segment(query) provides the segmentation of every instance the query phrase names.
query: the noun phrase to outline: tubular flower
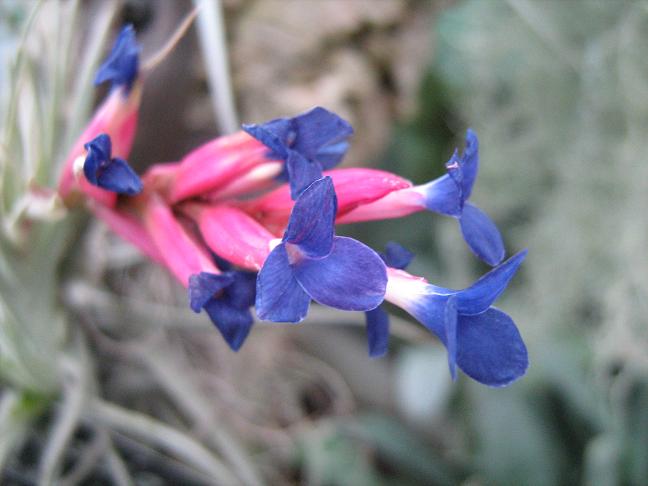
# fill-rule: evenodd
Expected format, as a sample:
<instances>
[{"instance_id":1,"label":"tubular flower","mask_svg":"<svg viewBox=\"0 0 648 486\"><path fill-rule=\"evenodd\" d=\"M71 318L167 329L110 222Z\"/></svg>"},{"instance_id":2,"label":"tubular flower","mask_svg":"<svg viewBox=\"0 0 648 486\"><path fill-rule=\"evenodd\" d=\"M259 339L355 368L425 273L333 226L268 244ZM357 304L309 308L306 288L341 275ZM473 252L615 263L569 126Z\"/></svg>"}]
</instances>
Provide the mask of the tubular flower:
<instances>
[{"instance_id":1,"label":"tubular flower","mask_svg":"<svg viewBox=\"0 0 648 486\"><path fill-rule=\"evenodd\" d=\"M506 288L526 255L526 250L512 257L482 277L471 286L463 290L455 290L434 286L421 277L415 277L401 270L388 268L389 279L385 298L408 312L439 338L448 349L448 361L451 374L455 379L457 366L473 379L489 386L506 386L524 374L528 366L528 358L526 348L512 319L505 313L490 306Z\"/></svg>"},{"instance_id":2,"label":"tubular flower","mask_svg":"<svg viewBox=\"0 0 648 486\"><path fill-rule=\"evenodd\" d=\"M153 165L140 179L125 161L132 145L141 91L139 76L139 50L132 27L122 30L109 56L97 73L96 83L112 82L110 93L68 155L59 184L59 193L69 203L84 195L91 210L113 230L139 248L148 258L165 267L187 290L189 308L196 312L205 311L233 351L239 350L253 327L252 306L260 320L297 323L306 317L311 301L344 311L365 311L369 353L372 358L386 354L389 337L389 317L380 304L385 300L403 308L437 336L447 348L450 372L454 379L457 367L474 379L489 386L504 386L523 375L528 365L527 351L512 318L490 306L506 287L527 253L522 252L503 263L504 247L499 231L486 215L468 202L478 171L478 144L476 135L469 129L464 154L455 153L446 165L447 175L419 187L393 173L371 169L333 169L345 156L353 130L346 121L320 106L291 118L281 118L257 125L243 125L243 131L207 142L176 162ZM457 218L467 244L479 258L496 267L465 290L440 288L403 271L414 255L392 242L381 255L355 239L335 235L335 224L399 217L424 209Z\"/></svg>"},{"instance_id":3,"label":"tubular flower","mask_svg":"<svg viewBox=\"0 0 648 486\"><path fill-rule=\"evenodd\" d=\"M257 284L256 309L259 318L272 321L299 322L305 318L311 299L328 306L344 310L371 310L378 306L384 298L387 280L385 265L374 251L354 239L334 235L334 222L337 206L337 202L331 179L326 177L314 182L304 190L295 203L286 231L281 241L268 256L259 273Z\"/></svg>"},{"instance_id":4,"label":"tubular flower","mask_svg":"<svg viewBox=\"0 0 648 486\"><path fill-rule=\"evenodd\" d=\"M127 159L133 144L136 129L141 93L141 82L138 77L139 56L140 48L136 40L132 26L126 26L121 31L107 59L97 72L95 83L99 84L108 81L112 83L109 95L95 113L92 119L74 144L64 163L59 182L58 192L67 204L73 204L80 192L104 205L112 206L116 204L117 196L112 190L97 185L83 177L75 177L75 161L83 155L85 146L100 135L104 134L110 137L112 152L117 159Z\"/></svg>"}]
</instances>

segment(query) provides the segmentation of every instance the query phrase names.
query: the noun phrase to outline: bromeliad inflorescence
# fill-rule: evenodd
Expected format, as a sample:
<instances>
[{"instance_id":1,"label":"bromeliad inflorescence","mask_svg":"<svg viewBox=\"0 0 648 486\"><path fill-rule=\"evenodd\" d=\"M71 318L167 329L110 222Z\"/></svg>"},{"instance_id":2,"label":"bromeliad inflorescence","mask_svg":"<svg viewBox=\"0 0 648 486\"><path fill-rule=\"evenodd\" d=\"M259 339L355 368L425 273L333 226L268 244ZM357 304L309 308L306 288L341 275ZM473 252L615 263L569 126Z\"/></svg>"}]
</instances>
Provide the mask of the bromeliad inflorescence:
<instances>
[{"instance_id":1,"label":"bromeliad inflorescence","mask_svg":"<svg viewBox=\"0 0 648 486\"><path fill-rule=\"evenodd\" d=\"M353 130L348 122L320 106L296 117L278 119L259 125L243 125L243 131L205 143L177 162L151 166L140 179L126 162L134 138L142 84L138 71L140 50L131 27L124 28L109 57L97 75L97 82L112 81L112 89L66 159L59 185L59 193L69 205L83 199L97 216L156 263L163 265L188 291L189 307L196 312L205 311L233 350L241 348L254 323L252 306L260 320L300 323L307 315L311 301L341 310L366 312L369 355L381 356L388 350L389 316L381 305L385 300L404 309L438 337L447 348L449 368L454 379L457 367L474 379L489 386L505 386L524 374L529 363L525 346L511 317L491 306L508 285L525 256L524 250L503 263L505 252L502 238L491 218L468 201L478 173L478 141L475 132L468 130L463 154L454 153L446 165L447 175L418 186L390 172L364 168L334 169L346 153ZM393 243L380 255L359 241L335 235L335 224L402 217L422 209L457 218L466 243L476 256L494 268L464 291L438 287L404 271L414 254Z\"/></svg>"}]
</instances>

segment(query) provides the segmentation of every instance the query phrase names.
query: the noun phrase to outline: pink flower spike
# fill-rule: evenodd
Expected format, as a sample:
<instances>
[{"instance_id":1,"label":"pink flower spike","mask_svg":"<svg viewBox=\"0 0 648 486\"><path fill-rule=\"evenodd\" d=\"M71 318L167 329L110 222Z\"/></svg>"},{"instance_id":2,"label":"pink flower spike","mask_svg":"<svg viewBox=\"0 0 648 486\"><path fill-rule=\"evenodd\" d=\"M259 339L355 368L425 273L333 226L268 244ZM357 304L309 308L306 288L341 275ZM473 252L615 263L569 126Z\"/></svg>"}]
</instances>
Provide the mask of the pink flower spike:
<instances>
[{"instance_id":1,"label":"pink flower spike","mask_svg":"<svg viewBox=\"0 0 648 486\"><path fill-rule=\"evenodd\" d=\"M117 194L100 188L89 183L81 174L75 177L74 168L74 161L85 154L84 145L103 133L109 135L112 143L112 156L127 159L131 150L136 130L141 94L141 81L136 81L129 93L123 86L113 90L96 112L94 116L74 145L66 158L60 178L58 190L60 195L68 204L73 203L75 193L81 192L100 203L110 207L115 205L117 198Z\"/></svg>"},{"instance_id":2,"label":"pink flower spike","mask_svg":"<svg viewBox=\"0 0 648 486\"><path fill-rule=\"evenodd\" d=\"M164 265L163 257L144 227L142 222L134 215L124 210L117 208L112 208L99 204L91 204L91 211L108 226L111 230L136 247L146 256L155 262Z\"/></svg>"},{"instance_id":3,"label":"pink flower spike","mask_svg":"<svg viewBox=\"0 0 648 486\"><path fill-rule=\"evenodd\" d=\"M169 191L168 198L171 203L175 203L187 198L207 193L223 187L236 178L262 164L268 162L266 155L268 150L264 145L243 132L239 132L232 135L216 139L203 145L186 156L181 162L173 178Z\"/></svg>"},{"instance_id":4,"label":"pink flower spike","mask_svg":"<svg viewBox=\"0 0 648 486\"><path fill-rule=\"evenodd\" d=\"M222 258L234 264L249 270L259 271L271 250L271 244L276 237L250 216L238 208L223 205L217 206L207 206L195 204L185 206L185 210L197 223L205 241L212 251Z\"/></svg>"},{"instance_id":5,"label":"pink flower spike","mask_svg":"<svg viewBox=\"0 0 648 486\"><path fill-rule=\"evenodd\" d=\"M237 197L253 193L257 193L270 188L276 183L275 179L281 172L284 166L284 162L274 161L269 161L259 165L240 177L234 180L229 184L223 188L207 194L204 198L211 202L218 202Z\"/></svg>"},{"instance_id":6,"label":"pink flower spike","mask_svg":"<svg viewBox=\"0 0 648 486\"><path fill-rule=\"evenodd\" d=\"M357 206L356 208L338 217L337 223L342 224L358 222L389 219L403 217L426 209L425 200L425 196L415 187L411 187L391 192L383 197L366 204Z\"/></svg>"},{"instance_id":7,"label":"pink flower spike","mask_svg":"<svg viewBox=\"0 0 648 486\"><path fill-rule=\"evenodd\" d=\"M338 220L345 214L362 205L368 204L385 196L394 191L412 186L411 182L389 172L374 169L358 168L350 168L346 169L334 169L323 174L332 178L338 202L338 209L337 216ZM278 230L286 227L294 202L291 198L289 185L284 185L274 191L262 197L244 205L246 211L250 213L267 227Z\"/></svg>"},{"instance_id":8,"label":"pink flower spike","mask_svg":"<svg viewBox=\"0 0 648 486\"><path fill-rule=\"evenodd\" d=\"M156 194L152 194L147 200L144 206L144 220L147 231L159 252L165 265L170 271L185 287L189 287L189 277L204 272L215 274L220 274L219 270L204 247L199 244L175 216L169 206Z\"/></svg>"}]
</instances>

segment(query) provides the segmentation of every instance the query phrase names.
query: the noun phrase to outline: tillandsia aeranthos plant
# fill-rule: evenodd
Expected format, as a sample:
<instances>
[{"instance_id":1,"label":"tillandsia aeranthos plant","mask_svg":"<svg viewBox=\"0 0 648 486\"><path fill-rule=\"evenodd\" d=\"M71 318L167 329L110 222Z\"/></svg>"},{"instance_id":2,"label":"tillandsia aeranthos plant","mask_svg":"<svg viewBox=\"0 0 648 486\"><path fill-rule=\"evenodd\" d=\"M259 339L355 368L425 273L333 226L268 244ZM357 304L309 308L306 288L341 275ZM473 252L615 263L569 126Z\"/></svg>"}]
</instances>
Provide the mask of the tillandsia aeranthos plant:
<instances>
[{"instance_id":1,"label":"tillandsia aeranthos plant","mask_svg":"<svg viewBox=\"0 0 648 486\"><path fill-rule=\"evenodd\" d=\"M437 336L447 348L450 373L455 379L457 367L477 381L490 386L505 386L524 374L528 364L526 348L511 317L491 306L505 289L527 253L523 251L506 260L503 239L490 217L468 201L478 174L479 154L477 134L468 129L463 154L454 153L446 165L446 175L422 185L415 185L393 173L365 168L335 169L347 151L353 131L351 124L321 106L296 116L243 127L240 132L215 139L194 150L177 162L153 165L139 178L126 162L134 138L141 85L138 80L138 45L132 30L127 27L121 33L107 61L98 69L97 82L112 82L111 92L69 154L59 182L59 195L69 206L83 200L107 225L157 263L163 265L188 290L188 305L195 313L204 310L232 349L239 350L252 328L254 312L260 320L297 323L306 319L311 301L340 310L366 312L370 356L382 356L387 350L390 320L380 305L386 300L404 309ZM470 251L494 268L467 289L453 290L429 284L424 278L411 275L403 270L413 255L392 243L383 256L357 240L335 235L335 224L401 217L419 211L428 211L456 218Z\"/></svg>"}]
</instances>

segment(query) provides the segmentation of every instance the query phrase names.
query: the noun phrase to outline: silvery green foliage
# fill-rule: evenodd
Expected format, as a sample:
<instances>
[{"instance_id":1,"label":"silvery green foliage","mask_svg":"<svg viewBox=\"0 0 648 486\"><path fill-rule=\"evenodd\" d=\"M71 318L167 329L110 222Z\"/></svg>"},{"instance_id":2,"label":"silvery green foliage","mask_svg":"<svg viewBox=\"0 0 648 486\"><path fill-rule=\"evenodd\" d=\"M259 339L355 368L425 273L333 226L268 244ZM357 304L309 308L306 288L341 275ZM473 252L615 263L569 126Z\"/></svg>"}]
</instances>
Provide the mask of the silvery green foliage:
<instances>
[{"instance_id":1,"label":"silvery green foliage","mask_svg":"<svg viewBox=\"0 0 648 486\"><path fill-rule=\"evenodd\" d=\"M514 316L525 315L525 334L532 336L530 354L536 371L529 376L558 395L576 427L588 431L577 440L584 440L582 477L590 484L641 484L648 473L645 426L647 397L646 388L648 329L645 316L648 299L648 190L648 162L644 147L648 124L648 8L644 2L614 1L533 2L525 0L466 2L442 18L438 68L455 88L462 114L483 140L483 168L478 195L492 205L494 220L508 225L509 245L529 244L530 254L525 272L527 280L516 298ZM491 427L482 437L512 444L508 462L522 464L530 457L543 457L523 466L526 484L551 484L567 465L560 437L535 421L537 410L520 389L496 408L518 407L519 421L513 413L506 415L507 426L521 432L503 439L488 410L487 392L474 399L485 404L480 433ZM504 484L511 484L517 466L498 471L492 462L498 454L484 442L481 449L486 469ZM620 374L610 374L613 366Z\"/></svg>"}]
</instances>

